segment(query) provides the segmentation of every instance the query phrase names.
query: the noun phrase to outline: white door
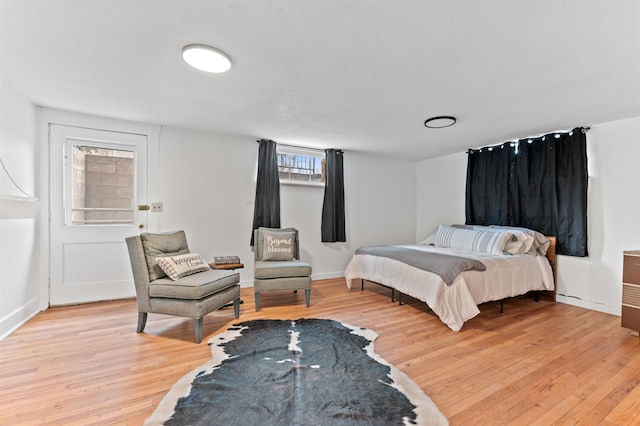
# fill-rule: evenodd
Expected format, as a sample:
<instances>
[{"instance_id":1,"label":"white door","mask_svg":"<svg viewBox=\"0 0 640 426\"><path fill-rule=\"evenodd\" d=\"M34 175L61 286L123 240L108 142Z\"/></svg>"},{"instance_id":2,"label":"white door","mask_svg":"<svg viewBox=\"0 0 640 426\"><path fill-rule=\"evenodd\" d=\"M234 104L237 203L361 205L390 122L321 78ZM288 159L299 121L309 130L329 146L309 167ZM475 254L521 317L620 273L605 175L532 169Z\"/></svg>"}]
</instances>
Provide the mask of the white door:
<instances>
[{"instance_id":1,"label":"white door","mask_svg":"<svg viewBox=\"0 0 640 426\"><path fill-rule=\"evenodd\" d=\"M139 206L147 205L147 135L123 133L51 124L49 128L50 160L50 305L61 305L133 297L135 293L125 237L136 234L147 225L147 210L139 210Z\"/></svg>"}]
</instances>

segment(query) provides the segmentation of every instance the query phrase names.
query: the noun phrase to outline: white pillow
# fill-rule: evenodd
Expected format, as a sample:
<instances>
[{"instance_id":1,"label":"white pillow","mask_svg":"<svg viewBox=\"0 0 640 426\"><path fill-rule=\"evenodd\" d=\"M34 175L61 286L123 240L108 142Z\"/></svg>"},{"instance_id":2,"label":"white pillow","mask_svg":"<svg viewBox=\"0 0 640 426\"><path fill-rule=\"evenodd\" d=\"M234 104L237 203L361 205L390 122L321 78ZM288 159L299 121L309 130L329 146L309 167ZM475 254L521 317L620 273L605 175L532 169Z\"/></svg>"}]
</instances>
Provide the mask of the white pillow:
<instances>
[{"instance_id":1,"label":"white pillow","mask_svg":"<svg viewBox=\"0 0 640 426\"><path fill-rule=\"evenodd\" d=\"M182 277L200 272L206 271L211 269L210 267L198 253L188 253L181 255L155 258L156 262L167 276L172 280L176 280Z\"/></svg>"},{"instance_id":2,"label":"white pillow","mask_svg":"<svg viewBox=\"0 0 640 426\"><path fill-rule=\"evenodd\" d=\"M533 246L535 239L534 237L524 232L512 229L508 231L514 235L521 244L521 246L517 252L512 254L524 254L530 252ZM506 250L509 251L509 244L507 244Z\"/></svg>"},{"instance_id":3,"label":"white pillow","mask_svg":"<svg viewBox=\"0 0 640 426\"><path fill-rule=\"evenodd\" d=\"M450 248L493 254L503 254L507 242L512 238L512 234L507 232L491 232L457 228L441 225L437 229L435 245L439 247Z\"/></svg>"},{"instance_id":4,"label":"white pillow","mask_svg":"<svg viewBox=\"0 0 640 426\"><path fill-rule=\"evenodd\" d=\"M534 237L522 231L515 229L506 229L484 226L474 226L473 229L490 232L507 232L512 234L512 238L507 243L504 250L511 254L521 254L528 253L531 249L534 242Z\"/></svg>"},{"instance_id":5,"label":"white pillow","mask_svg":"<svg viewBox=\"0 0 640 426\"><path fill-rule=\"evenodd\" d=\"M528 235L534 238L531 246L527 253L533 255L539 254L545 257L550 243L549 239L541 233L527 228L521 227L514 227L506 226L492 225L493 228L504 230L508 232L512 232L515 230L523 232Z\"/></svg>"}]
</instances>

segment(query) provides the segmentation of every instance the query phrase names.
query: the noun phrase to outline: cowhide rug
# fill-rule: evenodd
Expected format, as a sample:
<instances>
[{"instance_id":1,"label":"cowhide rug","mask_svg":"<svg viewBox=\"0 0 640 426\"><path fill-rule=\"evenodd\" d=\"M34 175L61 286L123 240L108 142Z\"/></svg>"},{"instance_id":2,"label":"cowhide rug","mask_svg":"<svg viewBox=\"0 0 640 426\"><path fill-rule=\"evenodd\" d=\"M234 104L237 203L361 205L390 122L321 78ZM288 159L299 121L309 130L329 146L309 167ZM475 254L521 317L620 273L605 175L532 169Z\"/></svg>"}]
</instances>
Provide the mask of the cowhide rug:
<instances>
[{"instance_id":1,"label":"cowhide rug","mask_svg":"<svg viewBox=\"0 0 640 426\"><path fill-rule=\"evenodd\" d=\"M174 385L145 424L150 425L305 425L445 425L447 421L427 395L411 380L376 354L373 349L373 342L377 336L376 332L324 319L300 319L296 320L256 320L236 324L209 341L212 351L212 360L191 372Z\"/></svg>"}]
</instances>

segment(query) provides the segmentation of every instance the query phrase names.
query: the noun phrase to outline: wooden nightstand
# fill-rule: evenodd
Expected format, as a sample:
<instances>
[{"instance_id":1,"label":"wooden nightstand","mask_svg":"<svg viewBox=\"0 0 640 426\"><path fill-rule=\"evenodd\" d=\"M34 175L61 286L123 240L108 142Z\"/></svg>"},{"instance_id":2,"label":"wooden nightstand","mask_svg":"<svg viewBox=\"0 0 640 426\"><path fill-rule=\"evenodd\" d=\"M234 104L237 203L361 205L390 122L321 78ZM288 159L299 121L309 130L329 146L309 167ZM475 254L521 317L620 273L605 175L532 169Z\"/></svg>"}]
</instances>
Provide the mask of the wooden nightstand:
<instances>
[{"instance_id":1,"label":"wooden nightstand","mask_svg":"<svg viewBox=\"0 0 640 426\"><path fill-rule=\"evenodd\" d=\"M632 335L639 336L640 326L640 250L624 251L623 276L622 309L621 324L622 327L630 329Z\"/></svg>"}]
</instances>

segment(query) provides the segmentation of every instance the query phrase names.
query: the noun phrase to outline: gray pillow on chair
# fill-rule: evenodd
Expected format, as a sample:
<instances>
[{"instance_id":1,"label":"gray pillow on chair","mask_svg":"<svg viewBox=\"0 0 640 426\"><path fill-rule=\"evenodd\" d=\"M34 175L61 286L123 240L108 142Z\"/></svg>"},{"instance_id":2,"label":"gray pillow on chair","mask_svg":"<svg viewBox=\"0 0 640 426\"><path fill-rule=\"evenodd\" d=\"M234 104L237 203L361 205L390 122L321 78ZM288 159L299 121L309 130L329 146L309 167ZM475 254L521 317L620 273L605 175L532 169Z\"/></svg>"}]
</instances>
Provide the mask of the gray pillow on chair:
<instances>
[{"instance_id":1,"label":"gray pillow on chair","mask_svg":"<svg viewBox=\"0 0 640 426\"><path fill-rule=\"evenodd\" d=\"M149 272L150 282L167 276L156 262L155 258L185 254L189 253L186 237L184 231L176 231L178 232L156 234L152 233L143 233L140 235Z\"/></svg>"},{"instance_id":2,"label":"gray pillow on chair","mask_svg":"<svg viewBox=\"0 0 640 426\"><path fill-rule=\"evenodd\" d=\"M262 260L267 261L290 261L294 259L295 241L295 231L274 231L264 230L264 236Z\"/></svg>"}]
</instances>

